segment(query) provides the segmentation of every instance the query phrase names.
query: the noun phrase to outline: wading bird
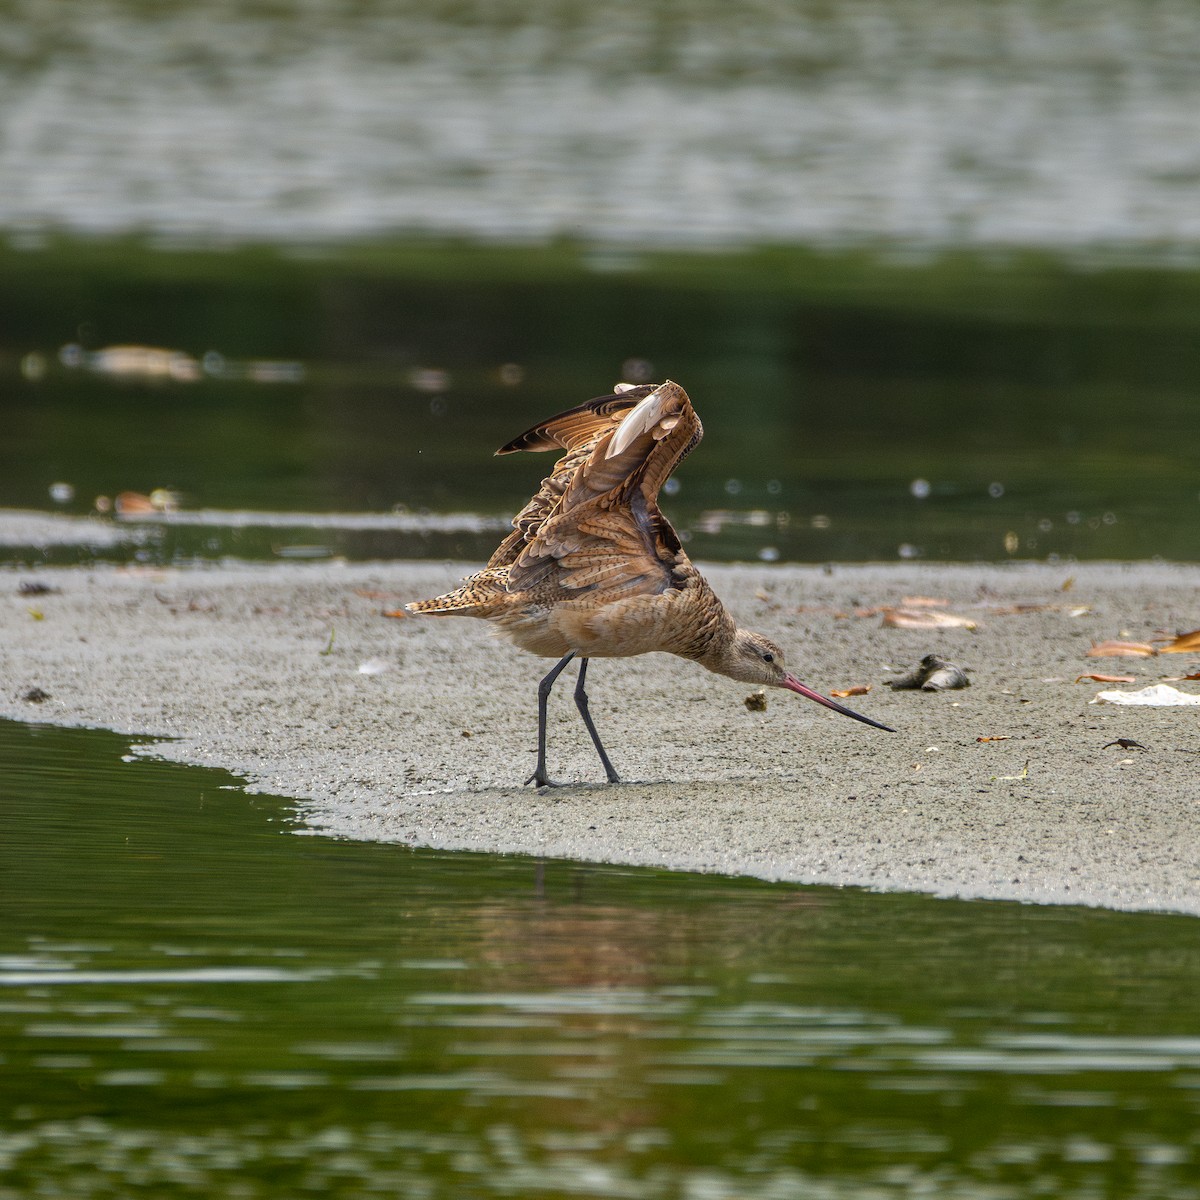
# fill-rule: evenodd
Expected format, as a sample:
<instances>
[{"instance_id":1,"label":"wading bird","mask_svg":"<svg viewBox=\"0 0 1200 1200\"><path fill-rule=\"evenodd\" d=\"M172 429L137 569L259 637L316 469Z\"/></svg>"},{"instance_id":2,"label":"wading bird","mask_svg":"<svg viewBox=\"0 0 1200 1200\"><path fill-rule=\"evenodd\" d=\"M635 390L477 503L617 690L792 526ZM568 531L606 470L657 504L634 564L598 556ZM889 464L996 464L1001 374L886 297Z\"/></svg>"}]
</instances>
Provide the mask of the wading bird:
<instances>
[{"instance_id":1,"label":"wading bird","mask_svg":"<svg viewBox=\"0 0 1200 1200\"><path fill-rule=\"evenodd\" d=\"M538 748L536 768L526 783L551 786L546 767L547 703L554 681L573 658L580 659L574 700L610 782L620 782L591 717L584 687L589 660L662 651L689 659L714 672L745 683L786 688L856 720L892 732L889 727L853 711L807 687L786 669L782 649L760 634L741 629L685 553L678 535L656 505L661 486L702 437L702 426L684 389L670 381L658 386L617 385L615 391L548 419L502 447L496 454L557 449L567 451L530 501L513 519L513 530L494 552L485 569L442 596L405 605L412 614L477 616L490 622L518 646L537 655L560 659L538 687Z\"/></svg>"}]
</instances>

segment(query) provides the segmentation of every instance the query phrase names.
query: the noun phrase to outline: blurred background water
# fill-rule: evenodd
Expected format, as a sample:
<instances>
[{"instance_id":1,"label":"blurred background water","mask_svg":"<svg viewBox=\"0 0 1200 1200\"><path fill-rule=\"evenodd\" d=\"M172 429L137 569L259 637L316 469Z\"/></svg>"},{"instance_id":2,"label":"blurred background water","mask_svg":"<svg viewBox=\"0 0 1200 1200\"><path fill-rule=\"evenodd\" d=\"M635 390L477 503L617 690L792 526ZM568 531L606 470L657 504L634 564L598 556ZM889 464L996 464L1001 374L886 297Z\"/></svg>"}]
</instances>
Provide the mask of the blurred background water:
<instances>
[{"instance_id":1,"label":"blurred background water","mask_svg":"<svg viewBox=\"0 0 1200 1200\"><path fill-rule=\"evenodd\" d=\"M65 5L55 0L8 0L0 48L3 57L0 226L237 239L357 238L415 230L539 241L551 238L690 245L870 240L1064 247L1195 242L1199 235L1200 134L1199 20L1187 0L996 0L978 5L952 0L762 0L734 6L714 0L613 0L600 6L575 0L312 0L287 5L206 0L188 6L144 0Z\"/></svg>"},{"instance_id":2,"label":"blurred background water","mask_svg":"<svg viewBox=\"0 0 1200 1200\"><path fill-rule=\"evenodd\" d=\"M1199 300L1200 16L1189 3L873 2L420 4L325 0L294 4L8 1L0 37L0 506L88 512L97 496L175 489L180 507L239 513L152 519L101 552L160 561L297 552L479 558L547 464L489 461L490 450L541 417L608 389L617 378L676 378L692 391L710 435L666 503L699 558L823 559L1196 558L1200 429L1194 397ZM262 513L397 512L391 527L278 530ZM3 558L42 562L97 552L7 536Z\"/></svg>"}]
</instances>

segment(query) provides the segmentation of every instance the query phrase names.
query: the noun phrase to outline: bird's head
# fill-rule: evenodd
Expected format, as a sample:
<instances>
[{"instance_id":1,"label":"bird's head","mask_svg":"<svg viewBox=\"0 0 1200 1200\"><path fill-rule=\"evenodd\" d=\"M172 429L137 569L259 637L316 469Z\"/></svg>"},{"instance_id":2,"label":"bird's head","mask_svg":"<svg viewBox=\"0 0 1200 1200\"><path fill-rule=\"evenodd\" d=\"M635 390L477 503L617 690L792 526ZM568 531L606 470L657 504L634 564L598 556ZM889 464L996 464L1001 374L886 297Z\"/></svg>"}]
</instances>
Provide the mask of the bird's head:
<instances>
[{"instance_id":1,"label":"bird's head","mask_svg":"<svg viewBox=\"0 0 1200 1200\"><path fill-rule=\"evenodd\" d=\"M892 732L891 728L846 707L806 686L787 670L783 651L779 646L761 634L739 628L729 644L718 668L719 672L742 682L780 687L793 691L835 711L877 728Z\"/></svg>"},{"instance_id":2,"label":"bird's head","mask_svg":"<svg viewBox=\"0 0 1200 1200\"><path fill-rule=\"evenodd\" d=\"M724 656L722 673L742 682L770 686L786 686L785 680L788 674L783 650L775 643L761 634L743 629L738 629Z\"/></svg>"}]
</instances>

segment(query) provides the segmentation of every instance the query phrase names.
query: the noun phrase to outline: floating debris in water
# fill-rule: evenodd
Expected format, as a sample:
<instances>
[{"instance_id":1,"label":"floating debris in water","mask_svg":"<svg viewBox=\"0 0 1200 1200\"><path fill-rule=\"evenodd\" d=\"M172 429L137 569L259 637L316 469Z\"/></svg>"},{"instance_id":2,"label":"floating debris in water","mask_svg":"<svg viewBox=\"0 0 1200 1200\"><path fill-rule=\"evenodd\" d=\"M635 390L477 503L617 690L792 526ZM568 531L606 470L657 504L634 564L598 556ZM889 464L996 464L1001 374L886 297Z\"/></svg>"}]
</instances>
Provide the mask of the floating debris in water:
<instances>
[{"instance_id":1,"label":"floating debris in water","mask_svg":"<svg viewBox=\"0 0 1200 1200\"><path fill-rule=\"evenodd\" d=\"M450 376L448 371L440 368L415 368L409 372L408 379L409 386L418 391L428 394L435 394L447 391L450 386Z\"/></svg>"},{"instance_id":2,"label":"floating debris in water","mask_svg":"<svg viewBox=\"0 0 1200 1200\"><path fill-rule=\"evenodd\" d=\"M51 698L49 693L38 687L32 687L25 692L21 697L25 702L32 703L42 703Z\"/></svg>"},{"instance_id":3,"label":"floating debris in water","mask_svg":"<svg viewBox=\"0 0 1200 1200\"><path fill-rule=\"evenodd\" d=\"M62 504L68 503L74 499L75 495L75 490L74 486L67 482L58 481L51 484L49 488L49 494L52 500L57 503Z\"/></svg>"},{"instance_id":4,"label":"floating debris in water","mask_svg":"<svg viewBox=\"0 0 1200 1200\"><path fill-rule=\"evenodd\" d=\"M885 681L887 686L896 690L950 690L971 686L965 669L935 654L928 654L917 665L897 679Z\"/></svg>"},{"instance_id":5,"label":"floating debris in water","mask_svg":"<svg viewBox=\"0 0 1200 1200\"><path fill-rule=\"evenodd\" d=\"M171 489L159 487L147 494L131 491L120 492L110 503L106 497L98 497L96 501L96 510L104 512L114 509L119 517L134 517L142 515L174 512L179 508L181 497Z\"/></svg>"},{"instance_id":6,"label":"floating debris in water","mask_svg":"<svg viewBox=\"0 0 1200 1200\"><path fill-rule=\"evenodd\" d=\"M18 595L26 597L61 593L61 589L39 581L25 580L20 583L18 589Z\"/></svg>"},{"instance_id":7,"label":"floating debris in water","mask_svg":"<svg viewBox=\"0 0 1200 1200\"><path fill-rule=\"evenodd\" d=\"M150 380L170 380L176 382L195 382L201 378L201 366L198 360L183 351L140 345L115 345L90 353L64 355L60 351L60 360L67 366L81 366L95 373L122 378L134 378Z\"/></svg>"}]
</instances>

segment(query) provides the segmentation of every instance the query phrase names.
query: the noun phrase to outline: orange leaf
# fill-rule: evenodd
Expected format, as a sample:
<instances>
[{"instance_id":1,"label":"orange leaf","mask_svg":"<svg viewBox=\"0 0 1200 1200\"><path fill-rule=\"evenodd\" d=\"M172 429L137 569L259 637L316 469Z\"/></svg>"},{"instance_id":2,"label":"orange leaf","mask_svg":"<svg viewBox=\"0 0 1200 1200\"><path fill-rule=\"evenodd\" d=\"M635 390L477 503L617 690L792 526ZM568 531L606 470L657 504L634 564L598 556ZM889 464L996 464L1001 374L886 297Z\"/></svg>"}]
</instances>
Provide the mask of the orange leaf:
<instances>
[{"instance_id":1,"label":"orange leaf","mask_svg":"<svg viewBox=\"0 0 1200 1200\"><path fill-rule=\"evenodd\" d=\"M919 596L904 597L901 601L901 607L946 608L950 602L948 599L943 599Z\"/></svg>"},{"instance_id":2,"label":"orange leaf","mask_svg":"<svg viewBox=\"0 0 1200 1200\"><path fill-rule=\"evenodd\" d=\"M1196 630L1189 633L1180 635L1169 644L1159 648L1159 653L1200 653L1200 630Z\"/></svg>"},{"instance_id":3,"label":"orange leaf","mask_svg":"<svg viewBox=\"0 0 1200 1200\"><path fill-rule=\"evenodd\" d=\"M976 740L981 743L996 742L1006 740L1011 740L1011 735L998 735L994 736L979 736Z\"/></svg>"},{"instance_id":4,"label":"orange leaf","mask_svg":"<svg viewBox=\"0 0 1200 1200\"><path fill-rule=\"evenodd\" d=\"M1157 652L1153 647L1145 643L1130 642L1111 640L1092 645L1085 654L1089 657L1132 656L1152 656Z\"/></svg>"},{"instance_id":5,"label":"orange leaf","mask_svg":"<svg viewBox=\"0 0 1200 1200\"><path fill-rule=\"evenodd\" d=\"M1089 680L1100 683L1129 683L1136 682L1136 678L1128 676L1118 675L1089 673L1078 675L1075 680L1076 683L1085 680Z\"/></svg>"},{"instance_id":6,"label":"orange leaf","mask_svg":"<svg viewBox=\"0 0 1200 1200\"><path fill-rule=\"evenodd\" d=\"M412 615L403 609L394 609L392 610L382 610L382 616L389 618L406 618Z\"/></svg>"},{"instance_id":7,"label":"orange leaf","mask_svg":"<svg viewBox=\"0 0 1200 1200\"><path fill-rule=\"evenodd\" d=\"M830 691L831 696L837 698L842 698L868 694L871 690L871 685L855 685L845 689L835 690Z\"/></svg>"}]
</instances>

